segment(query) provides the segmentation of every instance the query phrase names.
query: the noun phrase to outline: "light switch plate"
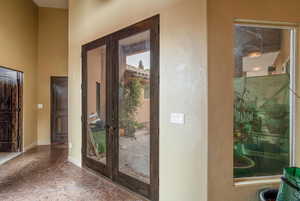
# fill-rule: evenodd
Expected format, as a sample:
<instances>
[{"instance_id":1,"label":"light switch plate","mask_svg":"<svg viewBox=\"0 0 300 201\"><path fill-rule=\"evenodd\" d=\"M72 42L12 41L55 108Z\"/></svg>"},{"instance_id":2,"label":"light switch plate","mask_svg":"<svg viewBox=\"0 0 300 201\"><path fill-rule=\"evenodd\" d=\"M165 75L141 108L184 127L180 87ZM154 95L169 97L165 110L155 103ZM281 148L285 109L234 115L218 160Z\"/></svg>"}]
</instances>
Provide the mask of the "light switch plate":
<instances>
[{"instance_id":1,"label":"light switch plate","mask_svg":"<svg viewBox=\"0 0 300 201\"><path fill-rule=\"evenodd\" d=\"M38 104L37 107L39 109L43 109L43 104Z\"/></svg>"},{"instance_id":2,"label":"light switch plate","mask_svg":"<svg viewBox=\"0 0 300 201\"><path fill-rule=\"evenodd\" d=\"M170 122L176 124L184 124L185 122L185 115L182 113L171 113L170 118Z\"/></svg>"}]
</instances>

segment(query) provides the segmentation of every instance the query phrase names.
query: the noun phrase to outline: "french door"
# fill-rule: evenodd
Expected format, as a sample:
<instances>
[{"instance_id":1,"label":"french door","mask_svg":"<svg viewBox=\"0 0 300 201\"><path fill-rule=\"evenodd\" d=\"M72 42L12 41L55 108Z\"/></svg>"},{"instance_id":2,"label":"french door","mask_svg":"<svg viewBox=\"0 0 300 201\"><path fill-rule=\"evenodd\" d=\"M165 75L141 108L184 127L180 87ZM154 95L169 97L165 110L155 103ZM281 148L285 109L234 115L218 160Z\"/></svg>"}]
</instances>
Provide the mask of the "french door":
<instances>
[{"instance_id":1,"label":"french door","mask_svg":"<svg viewBox=\"0 0 300 201\"><path fill-rule=\"evenodd\" d=\"M158 200L158 194L159 180L158 176L159 138L159 44L159 16L155 16L87 44L82 47L82 107L83 147L82 151L83 159L83 166L94 170L110 178L114 181L152 200Z\"/></svg>"}]
</instances>

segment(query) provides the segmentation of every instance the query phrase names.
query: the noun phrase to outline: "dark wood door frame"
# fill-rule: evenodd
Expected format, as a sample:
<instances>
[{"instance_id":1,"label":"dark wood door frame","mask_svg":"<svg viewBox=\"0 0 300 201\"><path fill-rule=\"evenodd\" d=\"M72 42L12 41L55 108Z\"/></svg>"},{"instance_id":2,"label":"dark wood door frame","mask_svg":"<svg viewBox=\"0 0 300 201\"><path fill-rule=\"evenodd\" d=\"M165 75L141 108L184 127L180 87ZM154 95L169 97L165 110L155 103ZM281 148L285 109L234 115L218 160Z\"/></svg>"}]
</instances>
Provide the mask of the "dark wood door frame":
<instances>
[{"instance_id":1,"label":"dark wood door frame","mask_svg":"<svg viewBox=\"0 0 300 201\"><path fill-rule=\"evenodd\" d=\"M82 166L85 168L90 169L99 173L107 177L112 178L112 172L111 174L112 164L112 156L110 153L112 152L110 144L112 144L112 136L108 134L109 127L113 125L112 120L112 116L110 115L112 112L112 108L111 104L106 104L106 131L107 145L108 149L106 153L107 163L106 165L100 162L93 160L87 156L87 138L88 128L87 121L88 123L87 110L87 103L88 99L87 95L88 85L87 54L88 51L95 49L99 47L106 46L106 76L107 80L106 87L106 102L111 102L112 90L111 82L107 81L111 78L112 70L108 67L111 65L109 60L111 53L111 49L110 45L109 37L103 37L87 44L82 47L82 107L82 114L81 118L82 122Z\"/></svg>"},{"instance_id":2,"label":"dark wood door frame","mask_svg":"<svg viewBox=\"0 0 300 201\"><path fill-rule=\"evenodd\" d=\"M101 173L108 177L112 178L112 180L132 190L145 196L153 201L159 201L159 15L157 15L99 39L86 44L82 46L82 159L83 157L82 163L83 167L89 168ZM151 66L150 97L150 130L151 134L150 141L150 184L144 183L134 178L120 172L118 167L119 159L119 145L118 140L119 136L118 125L118 100L119 96L118 91L119 76L118 51L118 41L131 36L149 30L150 32L150 47L151 55L150 60ZM112 155L108 154L108 160L106 166L87 157L86 149L87 145L87 62L87 51L106 45L107 49L106 61L107 77L107 103L113 103L106 105L107 115L107 126L114 129L114 135L108 135L108 142L111 145L108 151L112 153Z\"/></svg>"},{"instance_id":3,"label":"dark wood door frame","mask_svg":"<svg viewBox=\"0 0 300 201\"><path fill-rule=\"evenodd\" d=\"M15 122L12 122L16 128L17 129L14 129L16 133L15 132L17 144L13 149L12 151L17 152L22 152L23 150L23 72L21 71L15 70L15 69L2 66L0 66L0 68L15 72L16 72L17 89L17 97L14 98L14 101L16 105L16 108L14 108L16 114L12 116L14 116L13 121Z\"/></svg>"},{"instance_id":4,"label":"dark wood door frame","mask_svg":"<svg viewBox=\"0 0 300 201\"><path fill-rule=\"evenodd\" d=\"M119 171L119 138L118 118L119 110L118 112L119 90L119 59L112 59L112 69L116 71L113 73L114 77L114 107L113 107L115 134L114 136L118 136L114 139L113 174L114 180L123 185L153 200L158 200L159 176L159 170L158 166L159 162L159 16L156 16L121 30L113 34L112 33L113 49L118 49L118 42L123 39L149 30L150 32L150 66L151 64L150 73L150 111L150 150L151 148L150 157L150 185L127 175ZM114 51L113 58L119 58L119 51Z\"/></svg>"},{"instance_id":5,"label":"dark wood door frame","mask_svg":"<svg viewBox=\"0 0 300 201\"><path fill-rule=\"evenodd\" d=\"M51 76L50 81L50 122L51 120L50 124L51 140L51 144L52 144L56 143L54 139L55 131L55 113L55 108L54 106L55 102L53 94L54 94L54 89L53 87L56 81L63 79L64 80L69 78L66 76Z\"/></svg>"},{"instance_id":6,"label":"dark wood door frame","mask_svg":"<svg viewBox=\"0 0 300 201\"><path fill-rule=\"evenodd\" d=\"M18 97L19 101L18 114L18 146L19 152L22 152L23 150L23 72L19 71L16 72L18 72L17 77L18 75Z\"/></svg>"}]
</instances>

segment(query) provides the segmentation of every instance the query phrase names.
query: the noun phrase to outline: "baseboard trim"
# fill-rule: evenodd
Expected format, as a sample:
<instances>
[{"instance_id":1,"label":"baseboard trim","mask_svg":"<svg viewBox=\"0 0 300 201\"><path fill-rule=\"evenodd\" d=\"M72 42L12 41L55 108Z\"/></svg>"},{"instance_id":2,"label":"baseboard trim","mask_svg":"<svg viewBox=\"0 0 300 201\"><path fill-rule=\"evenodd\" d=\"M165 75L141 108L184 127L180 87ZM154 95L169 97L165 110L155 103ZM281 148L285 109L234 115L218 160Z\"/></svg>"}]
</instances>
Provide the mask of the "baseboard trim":
<instances>
[{"instance_id":1,"label":"baseboard trim","mask_svg":"<svg viewBox=\"0 0 300 201\"><path fill-rule=\"evenodd\" d=\"M29 145L25 147L24 146L23 152L26 152L30 150L31 149L35 148L37 145L37 143L33 143Z\"/></svg>"},{"instance_id":2,"label":"baseboard trim","mask_svg":"<svg viewBox=\"0 0 300 201\"><path fill-rule=\"evenodd\" d=\"M17 157L23 153L21 152L18 152L14 153L8 153L8 154L5 158L1 158L0 161L0 165L2 165L11 160Z\"/></svg>"},{"instance_id":3,"label":"baseboard trim","mask_svg":"<svg viewBox=\"0 0 300 201\"><path fill-rule=\"evenodd\" d=\"M68 161L77 166L81 168L82 168L81 162L82 161L69 156L68 159Z\"/></svg>"},{"instance_id":4,"label":"baseboard trim","mask_svg":"<svg viewBox=\"0 0 300 201\"><path fill-rule=\"evenodd\" d=\"M42 146L51 145L51 143L47 143L39 142L38 141L37 146Z\"/></svg>"}]
</instances>

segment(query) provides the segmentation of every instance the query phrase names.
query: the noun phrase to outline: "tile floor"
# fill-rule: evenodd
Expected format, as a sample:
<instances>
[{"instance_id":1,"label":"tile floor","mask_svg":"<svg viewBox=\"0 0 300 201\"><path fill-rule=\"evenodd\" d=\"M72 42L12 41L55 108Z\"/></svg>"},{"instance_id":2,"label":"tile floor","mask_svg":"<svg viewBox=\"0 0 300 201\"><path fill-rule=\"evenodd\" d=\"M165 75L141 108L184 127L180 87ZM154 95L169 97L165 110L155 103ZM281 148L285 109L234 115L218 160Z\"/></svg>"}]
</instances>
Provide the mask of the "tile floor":
<instances>
[{"instance_id":1,"label":"tile floor","mask_svg":"<svg viewBox=\"0 0 300 201\"><path fill-rule=\"evenodd\" d=\"M11 160L0 166L0 200L3 201L145 201L145 199L140 197L113 183L106 179L95 175L83 169L79 168L67 161L67 149L63 146L40 146L25 153L16 158Z\"/></svg>"}]
</instances>

